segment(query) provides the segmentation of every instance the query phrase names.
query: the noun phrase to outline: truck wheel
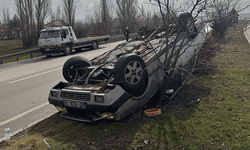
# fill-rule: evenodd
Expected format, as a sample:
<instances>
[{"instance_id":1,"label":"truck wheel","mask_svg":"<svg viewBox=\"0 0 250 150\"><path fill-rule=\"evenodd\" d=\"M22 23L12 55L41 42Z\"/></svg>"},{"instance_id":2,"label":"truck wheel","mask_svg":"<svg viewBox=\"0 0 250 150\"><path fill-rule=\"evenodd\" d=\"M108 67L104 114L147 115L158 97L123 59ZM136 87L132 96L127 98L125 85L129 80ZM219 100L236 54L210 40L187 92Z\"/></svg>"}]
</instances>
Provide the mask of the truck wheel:
<instances>
[{"instance_id":1,"label":"truck wheel","mask_svg":"<svg viewBox=\"0 0 250 150\"><path fill-rule=\"evenodd\" d=\"M197 34L197 32L198 34L197 29L194 23L194 20L191 14L189 13L182 13L181 15L180 13L179 20L179 25L182 30L186 31L186 33L190 38L194 38Z\"/></svg>"},{"instance_id":2,"label":"truck wheel","mask_svg":"<svg viewBox=\"0 0 250 150\"><path fill-rule=\"evenodd\" d=\"M83 57L77 56L75 57L73 57L69 59L64 63L62 73L63 73L63 77L69 82L73 82L74 79L78 77L76 77L77 74L79 78L80 77L87 73L84 69L77 69L79 68L88 67L86 66L91 66L91 62L87 59Z\"/></svg>"},{"instance_id":3,"label":"truck wheel","mask_svg":"<svg viewBox=\"0 0 250 150\"><path fill-rule=\"evenodd\" d=\"M114 72L115 81L122 87L126 90L129 91L133 91L140 87L146 80L147 72L144 60L139 56L134 54L125 54L117 61L115 65Z\"/></svg>"},{"instance_id":4,"label":"truck wheel","mask_svg":"<svg viewBox=\"0 0 250 150\"><path fill-rule=\"evenodd\" d=\"M89 49L93 50L98 48L98 44L97 41L95 41L91 44L93 45L89 47L91 48Z\"/></svg>"},{"instance_id":5,"label":"truck wheel","mask_svg":"<svg viewBox=\"0 0 250 150\"><path fill-rule=\"evenodd\" d=\"M64 53L65 56L70 55L72 53L72 49L71 46L67 45L65 48Z\"/></svg>"}]
</instances>

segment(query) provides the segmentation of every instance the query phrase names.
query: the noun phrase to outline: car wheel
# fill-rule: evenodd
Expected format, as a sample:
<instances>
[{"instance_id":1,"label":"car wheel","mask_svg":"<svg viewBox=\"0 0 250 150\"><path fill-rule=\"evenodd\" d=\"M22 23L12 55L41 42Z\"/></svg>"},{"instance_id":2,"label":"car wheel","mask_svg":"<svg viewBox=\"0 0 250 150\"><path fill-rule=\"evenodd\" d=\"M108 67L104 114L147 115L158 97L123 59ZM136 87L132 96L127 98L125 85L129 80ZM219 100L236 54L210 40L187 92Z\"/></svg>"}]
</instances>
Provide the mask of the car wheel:
<instances>
[{"instance_id":1,"label":"car wheel","mask_svg":"<svg viewBox=\"0 0 250 150\"><path fill-rule=\"evenodd\" d=\"M69 82L73 82L75 78L81 77L82 76L87 73L84 69L80 69L78 68L88 67L86 66L91 66L91 62L87 59L83 57L77 56L75 57L73 57L69 59L64 63L62 73L63 73L63 77ZM78 77L75 76L77 75Z\"/></svg>"},{"instance_id":2,"label":"car wheel","mask_svg":"<svg viewBox=\"0 0 250 150\"><path fill-rule=\"evenodd\" d=\"M70 46L68 44L65 48L64 53L65 56L70 55L72 52L72 50Z\"/></svg>"},{"instance_id":3,"label":"car wheel","mask_svg":"<svg viewBox=\"0 0 250 150\"><path fill-rule=\"evenodd\" d=\"M95 42L92 42L92 46L90 46L90 49L93 50L98 48L98 44L97 41L93 41Z\"/></svg>"},{"instance_id":4,"label":"car wheel","mask_svg":"<svg viewBox=\"0 0 250 150\"><path fill-rule=\"evenodd\" d=\"M134 54L125 54L116 62L114 70L114 75L116 83L117 83L126 90L129 91L137 90L146 80L145 80L147 76L147 72L144 60L139 56Z\"/></svg>"},{"instance_id":5,"label":"car wheel","mask_svg":"<svg viewBox=\"0 0 250 150\"><path fill-rule=\"evenodd\" d=\"M194 20L191 14L189 13L182 13L184 14L180 14L179 19L179 27L181 30L182 31L186 31L186 33L190 38L194 38L197 34L197 32L198 34L197 29L194 23Z\"/></svg>"}]
</instances>

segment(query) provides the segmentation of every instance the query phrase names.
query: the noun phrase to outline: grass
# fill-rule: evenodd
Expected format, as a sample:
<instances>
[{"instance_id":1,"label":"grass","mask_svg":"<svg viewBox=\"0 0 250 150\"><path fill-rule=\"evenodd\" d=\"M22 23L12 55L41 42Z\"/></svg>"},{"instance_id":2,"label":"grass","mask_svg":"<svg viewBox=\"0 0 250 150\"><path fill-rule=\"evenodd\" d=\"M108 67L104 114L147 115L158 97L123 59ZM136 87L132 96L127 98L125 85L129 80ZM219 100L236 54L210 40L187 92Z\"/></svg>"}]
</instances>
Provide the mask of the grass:
<instances>
[{"instance_id":1,"label":"grass","mask_svg":"<svg viewBox=\"0 0 250 150\"><path fill-rule=\"evenodd\" d=\"M210 37L208 45L203 47L202 51L204 59L199 59L198 70L194 73L195 77L191 77L184 87L179 99L172 104L167 106L162 106L162 114L158 116L148 118L141 113L142 109L126 119L119 122L105 120L94 124L86 124L73 121L62 118L57 114L28 129L12 138L8 144L4 142L0 144L1 149L11 150L20 149L115 149L139 149L148 150L185 149L191 150L196 149L219 149L248 149L250 146L250 100L250 72L249 51L250 47L241 31L243 26L238 24L235 31L232 27L228 29L227 36L225 40L214 39ZM188 108L183 105L189 100L200 98L201 102ZM48 142L51 148L46 145L43 139Z\"/></svg>"},{"instance_id":2,"label":"grass","mask_svg":"<svg viewBox=\"0 0 250 150\"><path fill-rule=\"evenodd\" d=\"M22 40L20 39L16 39L14 40L1 40L0 43L0 58L1 56L10 55L16 53L22 52L34 49L35 48L23 48ZM22 60L31 58L31 56L29 55L25 55L27 56L22 56L18 58L18 60ZM16 61L16 58L11 59L2 61L2 63L7 63ZM40 53L36 53L32 55L34 56L32 57L38 57L42 55Z\"/></svg>"}]
</instances>

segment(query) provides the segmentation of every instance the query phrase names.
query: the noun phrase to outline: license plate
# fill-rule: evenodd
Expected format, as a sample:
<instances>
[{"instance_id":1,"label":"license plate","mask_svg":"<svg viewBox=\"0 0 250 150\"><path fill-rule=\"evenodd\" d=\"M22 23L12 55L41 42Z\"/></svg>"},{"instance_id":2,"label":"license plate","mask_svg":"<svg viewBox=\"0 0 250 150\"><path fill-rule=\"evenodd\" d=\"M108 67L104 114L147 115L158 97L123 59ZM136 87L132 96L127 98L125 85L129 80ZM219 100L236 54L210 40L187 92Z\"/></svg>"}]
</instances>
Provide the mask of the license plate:
<instances>
[{"instance_id":1,"label":"license plate","mask_svg":"<svg viewBox=\"0 0 250 150\"><path fill-rule=\"evenodd\" d=\"M45 51L50 51L50 49L48 48L46 48Z\"/></svg>"},{"instance_id":2,"label":"license plate","mask_svg":"<svg viewBox=\"0 0 250 150\"><path fill-rule=\"evenodd\" d=\"M79 101L75 101L69 100L71 101L67 100L63 100L65 106L68 107L72 107L77 108L86 109L87 105L87 104L88 103Z\"/></svg>"}]
</instances>

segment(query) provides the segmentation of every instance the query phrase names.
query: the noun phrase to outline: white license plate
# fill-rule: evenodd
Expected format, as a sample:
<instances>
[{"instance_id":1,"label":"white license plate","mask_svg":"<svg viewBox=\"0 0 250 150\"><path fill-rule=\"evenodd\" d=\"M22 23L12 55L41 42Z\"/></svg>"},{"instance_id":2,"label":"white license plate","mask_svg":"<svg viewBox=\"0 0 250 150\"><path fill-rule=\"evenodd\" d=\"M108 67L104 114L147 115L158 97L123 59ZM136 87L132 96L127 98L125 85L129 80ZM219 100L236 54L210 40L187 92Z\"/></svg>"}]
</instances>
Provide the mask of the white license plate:
<instances>
[{"instance_id":1,"label":"white license plate","mask_svg":"<svg viewBox=\"0 0 250 150\"><path fill-rule=\"evenodd\" d=\"M88 103L79 101L67 100L63 100L65 106L68 107L72 107L77 108L86 109L87 105L87 104Z\"/></svg>"},{"instance_id":2,"label":"white license plate","mask_svg":"<svg viewBox=\"0 0 250 150\"><path fill-rule=\"evenodd\" d=\"M48 48L46 48L45 51L50 51L50 49Z\"/></svg>"}]
</instances>

